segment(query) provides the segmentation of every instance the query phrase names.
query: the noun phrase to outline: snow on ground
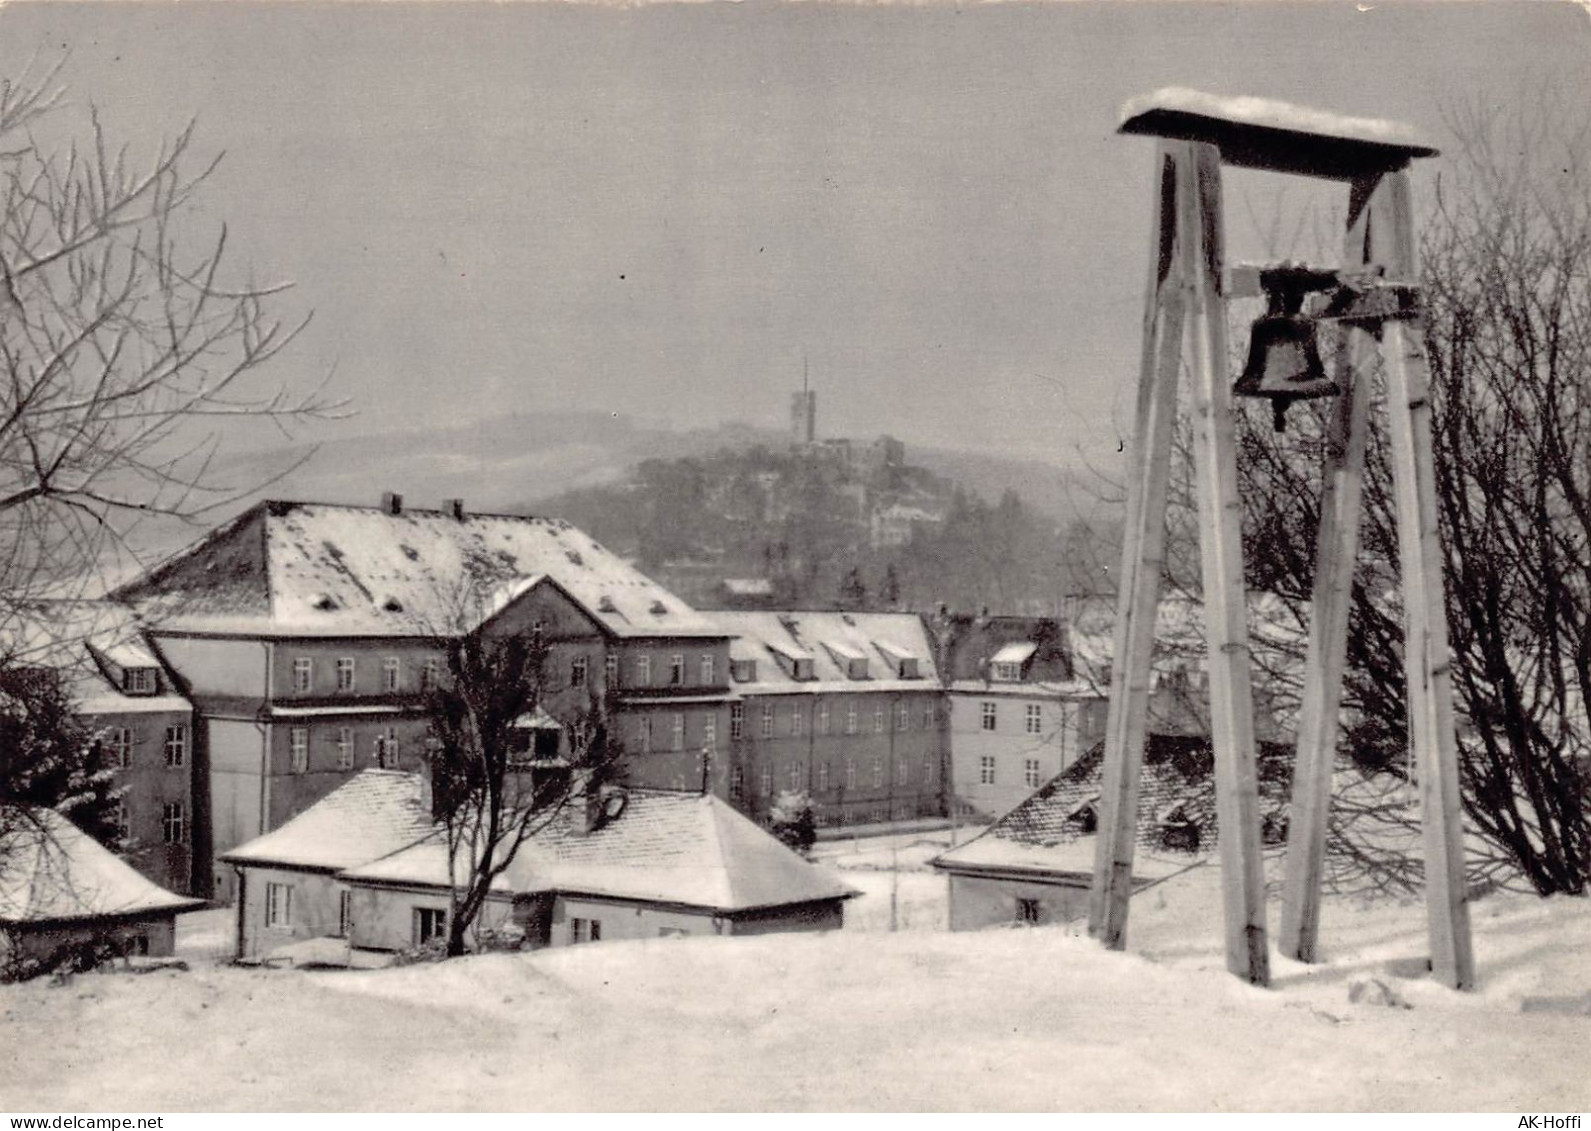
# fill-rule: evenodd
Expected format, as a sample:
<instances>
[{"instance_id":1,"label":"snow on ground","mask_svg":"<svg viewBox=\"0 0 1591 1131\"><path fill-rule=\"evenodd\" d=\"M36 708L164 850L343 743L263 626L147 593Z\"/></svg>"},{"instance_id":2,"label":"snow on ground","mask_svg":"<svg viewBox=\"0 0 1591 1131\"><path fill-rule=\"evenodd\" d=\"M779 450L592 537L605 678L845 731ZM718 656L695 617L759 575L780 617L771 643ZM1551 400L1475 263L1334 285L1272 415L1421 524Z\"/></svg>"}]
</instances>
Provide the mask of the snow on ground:
<instances>
[{"instance_id":1,"label":"snow on ground","mask_svg":"<svg viewBox=\"0 0 1591 1131\"><path fill-rule=\"evenodd\" d=\"M1136 1110L1575 1111L1591 1106L1583 1056L1591 1025L1591 904L1496 894L1473 906L1480 988L1454 995L1426 979L1423 903L1328 901L1322 926L1328 961L1314 968L1273 958L1274 988L1250 988L1224 972L1216 868L1203 866L1134 897L1128 954L1109 953L1067 928L1001 929L959 935L928 929L610 943L370 972L262 971L198 964L189 972L79 976L69 984L0 987L5 1032L37 1034L0 1064L0 1107L15 1110ZM901 903L917 929L943 897L926 873L904 872ZM213 911L184 932L184 953L197 954L225 939L226 921ZM880 878L887 917L888 872L847 870L870 891L851 908L876 923ZM848 864L876 863L871 848Z\"/></svg>"}]
</instances>

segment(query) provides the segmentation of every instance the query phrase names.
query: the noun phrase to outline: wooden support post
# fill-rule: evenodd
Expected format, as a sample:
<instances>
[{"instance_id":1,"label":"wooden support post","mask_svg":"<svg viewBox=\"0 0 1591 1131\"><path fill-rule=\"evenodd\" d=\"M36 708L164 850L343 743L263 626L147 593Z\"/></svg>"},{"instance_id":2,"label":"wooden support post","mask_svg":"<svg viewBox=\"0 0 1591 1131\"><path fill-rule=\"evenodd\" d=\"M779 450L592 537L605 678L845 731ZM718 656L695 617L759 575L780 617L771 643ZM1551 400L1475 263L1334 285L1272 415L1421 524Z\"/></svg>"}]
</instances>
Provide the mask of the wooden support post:
<instances>
[{"instance_id":1,"label":"wooden support post","mask_svg":"<svg viewBox=\"0 0 1591 1131\"><path fill-rule=\"evenodd\" d=\"M1129 450L1127 515L1124 532L1093 884L1090 902L1089 932L1113 950L1125 946L1139 789L1147 718L1150 669L1165 543L1165 515L1183 331L1184 279L1178 229L1178 202L1191 176L1185 144L1162 142L1157 150L1150 271L1146 296L1134 432Z\"/></svg>"},{"instance_id":2,"label":"wooden support post","mask_svg":"<svg viewBox=\"0 0 1591 1131\"><path fill-rule=\"evenodd\" d=\"M1235 427L1231 410L1225 303L1222 291L1223 237L1220 152L1210 143L1189 143L1192 191L1179 200L1179 219L1184 232L1183 255L1190 277L1194 451L1201 524L1201 546L1210 700L1228 970L1254 984L1267 985L1269 973L1247 617L1241 538L1242 506L1237 487Z\"/></svg>"},{"instance_id":3,"label":"wooden support post","mask_svg":"<svg viewBox=\"0 0 1591 1131\"><path fill-rule=\"evenodd\" d=\"M1457 990L1474 987L1474 969L1463 853L1462 810L1444 592L1443 559L1437 525L1436 481L1432 444L1429 375L1423 349L1421 320L1390 320L1382 332L1405 610L1405 662L1410 739L1414 747L1422 806L1426 898L1433 974L1437 980ZM1407 173L1389 174L1377 196L1371 224L1388 223L1397 253L1395 281L1413 281L1414 269L1412 208Z\"/></svg>"},{"instance_id":4,"label":"wooden support post","mask_svg":"<svg viewBox=\"0 0 1591 1131\"><path fill-rule=\"evenodd\" d=\"M1334 404L1326 439L1311 615L1299 720L1278 946L1283 954L1305 962L1316 962L1325 849L1346 654L1347 631L1357 548L1370 390L1369 376L1377 347L1373 334L1364 328L1349 326L1340 331L1335 375L1342 392ZM1346 271L1379 262L1370 225L1370 202L1380 177L1356 180L1352 186L1342 266Z\"/></svg>"}]
</instances>

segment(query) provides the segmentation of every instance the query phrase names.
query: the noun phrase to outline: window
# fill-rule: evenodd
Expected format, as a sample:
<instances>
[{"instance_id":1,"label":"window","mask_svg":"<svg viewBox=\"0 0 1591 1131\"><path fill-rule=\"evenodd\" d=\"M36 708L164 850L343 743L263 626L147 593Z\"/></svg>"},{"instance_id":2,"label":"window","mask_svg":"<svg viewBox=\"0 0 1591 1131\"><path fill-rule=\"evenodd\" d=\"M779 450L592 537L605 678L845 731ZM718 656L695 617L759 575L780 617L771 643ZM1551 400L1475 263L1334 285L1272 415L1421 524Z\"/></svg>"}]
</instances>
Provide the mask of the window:
<instances>
[{"instance_id":1,"label":"window","mask_svg":"<svg viewBox=\"0 0 1591 1131\"><path fill-rule=\"evenodd\" d=\"M788 777L789 789L793 792L800 792L802 783L802 768L799 762L791 762L787 770Z\"/></svg>"},{"instance_id":2,"label":"window","mask_svg":"<svg viewBox=\"0 0 1591 1131\"><path fill-rule=\"evenodd\" d=\"M981 729L994 732L997 728L997 704L991 701L983 701L981 705Z\"/></svg>"},{"instance_id":3,"label":"window","mask_svg":"<svg viewBox=\"0 0 1591 1131\"><path fill-rule=\"evenodd\" d=\"M685 750L686 722L684 713L675 712L672 717L671 736L671 749L675 751Z\"/></svg>"},{"instance_id":4,"label":"window","mask_svg":"<svg viewBox=\"0 0 1591 1131\"><path fill-rule=\"evenodd\" d=\"M347 938L351 935L353 924L353 912L352 893L345 890L339 893L339 924L338 933L340 937Z\"/></svg>"},{"instance_id":5,"label":"window","mask_svg":"<svg viewBox=\"0 0 1591 1131\"><path fill-rule=\"evenodd\" d=\"M981 785L993 785L996 781L995 760L993 756L984 755L979 758L979 780Z\"/></svg>"},{"instance_id":6,"label":"window","mask_svg":"<svg viewBox=\"0 0 1591 1131\"><path fill-rule=\"evenodd\" d=\"M791 735L797 737L801 736L803 732L803 712L800 704L793 704L791 714Z\"/></svg>"},{"instance_id":7,"label":"window","mask_svg":"<svg viewBox=\"0 0 1591 1131\"><path fill-rule=\"evenodd\" d=\"M162 839L165 844L183 844L186 840L186 816L184 802L177 801L164 803L162 807Z\"/></svg>"},{"instance_id":8,"label":"window","mask_svg":"<svg viewBox=\"0 0 1591 1131\"><path fill-rule=\"evenodd\" d=\"M354 765L354 737L352 728L345 726L339 728L336 742L339 768L345 770L352 769Z\"/></svg>"},{"instance_id":9,"label":"window","mask_svg":"<svg viewBox=\"0 0 1591 1131\"><path fill-rule=\"evenodd\" d=\"M416 907L413 916L413 945L422 946L434 940L445 936L447 929L447 913L446 909Z\"/></svg>"},{"instance_id":10,"label":"window","mask_svg":"<svg viewBox=\"0 0 1591 1131\"><path fill-rule=\"evenodd\" d=\"M292 898L293 890L291 885L280 883L267 883L266 895L265 926L270 927L286 927L292 925Z\"/></svg>"},{"instance_id":11,"label":"window","mask_svg":"<svg viewBox=\"0 0 1591 1131\"><path fill-rule=\"evenodd\" d=\"M378 736L376 743L376 752L378 765L384 769L398 769L400 758L399 741L396 728L390 726L384 735Z\"/></svg>"},{"instance_id":12,"label":"window","mask_svg":"<svg viewBox=\"0 0 1591 1131\"><path fill-rule=\"evenodd\" d=\"M604 666L605 688L610 689L617 689L619 681L619 657L617 653L609 652L604 656Z\"/></svg>"},{"instance_id":13,"label":"window","mask_svg":"<svg viewBox=\"0 0 1591 1131\"><path fill-rule=\"evenodd\" d=\"M909 782L909 763L907 758L903 757L896 758L895 781L897 786L906 786Z\"/></svg>"},{"instance_id":14,"label":"window","mask_svg":"<svg viewBox=\"0 0 1591 1131\"><path fill-rule=\"evenodd\" d=\"M569 687L574 688L580 688L585 687L587 682L589 661L586 657L581 656L573 659L570 666Z\"/></svg>"},{"instance_id":15,"label":"window","mask_svg":"<svg viewBox=\"0 0 1591 1131\"><path fill-rule=\"evenodd\" d=\"M875 756L873 760L872 771L872 782L874 788L881 788L884 784L885 768L882 756Z\"/></svg>"},{"instance_id":16,"label":"window","mask_svg":"<svg viewBox=\"0 0 1591 1131\"><path fill-rule=\"evenodd\" d=\"M884 733L885 729L885 712L883 706L876 706L874 712L874 729L875 733Z\"/></svg>"},{"instance_id":17,"label":"window","mask_svg":"<svg viewBox=\"0 0 1591 1131\"><path fill-rule=\"evenodd\" d=\"M1002 662L993 665L993 680L998 681L1020 681L1020 664Z\"/></svg>"},{"instance_id":18,"label":"window","mask_svg":"<svg viewBox=\"0 0 1591 1131\"><path fill-rule=\"evenodd\" d=\"M854 759L848 758L845 764L845 786L847 790L852 790L856 788L856 767Z\"/></svg>"},{"instance_id":19,"label":"window","mask_svg":"<svg viewBox=\"0 0 1591 1131\"><path fill-rule=\"evenodd\" d=\"M640 655L636 660L637 685L643 687L651 686L651 659L649 655Z\"/></svg>"},{"instance_id":20,"label":"window","mask_svg":"<svg viewBox=\"0 0 1591 1131\"><path fill-rule=\"evenodd\" d=\"M588 942L596 942L601 940L601 920L571 917L570 924L570 944L576 944Z\"/></svg>"},{"instance_id":21,"label":"window","mask_svg":"<svg viewBox=\"0 0 1591 1131\"><path fill-rule=\"evenodd\" d=\"M702 745L704 750L710 753L716 751L716 715L708 714L703 719L703 736Z\"/></svg>"},{"instance_id":22,"label":"window","mask_svg":"<svg viewBox=\"0 0 1591 1131\"><path fill-rule=\"evenodd\" d=\"M935 722L935 709L932 701L929 701L924 704L923 725L924 729L929 730L933 729Z\"/></svg>"},{"instance_id":23,"label":"window","mask_svg":"<svg viewBox=\"0 0 1591 1131\"><path fill-rule=\"evenodd\" d=\"M337 679L337 691L342 692L350 692L354 690L355 684L355 660L351 657L343 657L338 659L336 663Z\"/></svg>"},{"instance_id":24,"label":"window","mask_svg":"<svg viewBox=\"0 0 1591 1131\"><path fill-rule=\"evenodd\" d=\"M715 682L715 659L711 653L701 655L699 667L699 685L704 686L712 686Z\"/></svg>"},{"instance_id":25,"label":"window","mask_svg":"<svg viewBox=\"0 0 1591 1131\"><path fill-rule=\"evenodd\" d=\"M817 763L816 772L816 789L820 792L827 791L829 784L829 764L826 762Z\"/></svg>"},{"instance_id":26,"label":"window","mask_svg":"<svg viewBox=\"0 0 1591 1131\"><path fill-rule=\"evenodd\" d=\"M638 724L638 749L641 754L650 754L652 747L652 720L648 717L642 717Z\"/></svg>"},{"instance_id":27,"label":"window","mask_svg":"<svg viewBox=\"0 0 1591 1131\"><path fill-rule=\"evenodd\" d=\"M759 775L759 791L761 796L768 797L772 792L772 773L771 768L766 766L761 768Z\"/></svg>"},{"instance_id":28,"label":"window","mask_svg":"<svg viewBox=\"0 0 1591 1131\"><path fill-rule=\"evenodd\" d=\"M401 678L401 658L388 656L383 659L383 687L385 691L392 692L399 690Z\"/></svg>"},{"instance_id":29,"label":"window","mask_svg":"<svg viewBox=\"0 0 1591 1131\"><path fill-rule=\"evenodd\" d=\"M847 705L845 729L845 733L855 735L858 731L858 720L857 709L854 703Z\"/></svg>"},{"instance_id":30,"label":"window","mask_svg":"<svg viewBox=\"0 0 1591 1131\"><path fill-rule=\"evenodd\" d=\"M743 767L737 765L732 767L730 779L730 800L735 803L742 801L744 793L744 772Z\"/></svg>"},{"instance_id":31,"label":"window","mask_svg":"<svg viewBox=\"0 0 1591 1131\"><path fill-rule=\"evenodd\" d=\"M1031 788L1037 788L1041 783L1041 772L1039 759L1026 759L1024 763L1024 783Z\"/></svg>"},{"instance_id":32,"label":"window","mask_svg":"<svg viewBox=\"0 0 1591 1131\"><path fill-rule=\"evenodd\" d=\"M1025 731L1029 734L1042 734L1042 705L1035 703L1026 704Z\"/></svg>"},{"instance_id":33,"label":"window","mask_svg":"<svg viewBox=\"0 0 1591 1131\"><path fill-rule=\"evenodd\" d=\"M730 736L732 740L742 739L744 732L744 717L745 713L744 704L738 702L730 704Z\"/></svg>"},{"instance_id":34,"label":"window","mask_svg":"<svg viewBox=\"0 0 1591 1131\"><path fill-rule=\"evenodd\" d=\"M125 840L130 834L130 813L126 798L116 800L112 815L112 824L118 838Z\"/></svg>"},{"instance_id":35,"label":"window","mask_svg":"<svg viewBox=\"0 0 1591 1131\"><path fill-rule=\"evenodd\" d=\"M132 761L133 733L129 727L116 727L110 729L108 736L109 750L114 767L124 769L131 767Z\"/></svg>"},{"instance_id":36,"label":"window","mask_svg":"<svg viewBox=\"0 0 1591 1131\"><path fill-rule=\"evenodd\" d=\"M829 704L825 701L820 703L818 707L817 724L817 729L819 734L828 735L830 726Z\"/></svg>"},{"instance_id":37,"label":"window","mask_svg":"<svg viewBox=\"0 0 1591 1131\"><path fill-rule=\"evenodd\" d=\"M421 679L421 690L428 692L436 690L440 681L440 660L436 657L427 657L423 663Z\"/></svg>"},{"instance_id":38,"label":"window","mask_svg":"<svg viewBox=\"0 0 1591 1131\"><path fill-rule=\"evenodd\" d=\"M131 667L124 670L123 685L124 691L130 695L153 695L157 689L157 681L155 668L149 667Z\"/></svg>"},{"instance_id":39,"label":"window","mask_svg":"<svg viewBox=\"0 0 1591 1131\"><path fill-rule=\"evenodd\" d=\"M182 768L185 764L187 745L187 726L179 724L165 728L164 749L164 761L167 768Z\"/></svg>"},{"instance_id":40,"label":"window","mask_svg":"<svg viewBox=\"0 0 1591 1131\"><path fill-rule=\"evenodd\" d=\"M309 657L296 657L293 662L293 688L295 692L308 692L312 689L313 679L313 659Z\"/></svg>"},{"instance_id":41,"label":"window","mask_svg":"<svg viewBox=\"0 0 1591 1131\"><path fill-rule=\"evenodd\" d=\"M930 755L923 757L922 766L922 777L924 782L931 785L935 782L937 775L937 761Z\"/></svg>"},{"instance_id":42,"label":"window","mask_svg":"<svg viewBox=\"0 0 1591 1131\"><path fill-rule=\"evenodd\" d=\"M669 681L669 686L679 686L685 684L685 661L683 655L677 653L670 656Z\"/></svg>"},{"instance_id":43,"label":"window","mask_svg":"<svg viewBox=\"0 0 1591 1131\"><path fill-rule=\"evenodd\" d=\"M764 704L762 709L761 724L761 737L766 738L772 738L774 731L774 707L770 704Z\"/></svg>"},{"instance_id":44,"label":"window","mask_svg":"<svg viewBox=\"0 0 1591 1131\"><path fill-rule=\"evenodd\" d=\"M1015 922L1024 925L1037 925L1040 921L1039 900L1027 898L1017 898L1015 902Z\"/></svg>"},{"instance_id":45,"label":"window","mask_svg":"<svg viewBox=\"0 0 1591 1131\"><path fill-rule=\"evenodd\" d=\"M897 714L897 730L903 732L909 730L909 709L906 703L903 702L898 705Z\"/></svg>"},{"instance_id":46,"label":"window","mask_svg":"<svg viewBox=\"0 0 1591 1131\"><path fill-rule=\"evenodd\" d=\"M293 774L302 774L306 772L308 767L308 756L309 734L308 728L302 727L293 727L290 731L290 769Z\"/></svg>"}]
</instances>

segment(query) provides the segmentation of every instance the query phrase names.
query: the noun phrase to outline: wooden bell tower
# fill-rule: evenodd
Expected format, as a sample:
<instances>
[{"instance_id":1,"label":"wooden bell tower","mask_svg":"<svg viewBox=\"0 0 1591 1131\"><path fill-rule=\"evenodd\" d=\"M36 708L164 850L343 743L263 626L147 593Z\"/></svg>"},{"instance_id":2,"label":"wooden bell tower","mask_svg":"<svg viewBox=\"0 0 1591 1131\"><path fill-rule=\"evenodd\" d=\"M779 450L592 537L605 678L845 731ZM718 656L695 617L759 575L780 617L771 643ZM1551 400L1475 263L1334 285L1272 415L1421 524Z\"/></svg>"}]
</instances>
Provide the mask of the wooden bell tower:
<instances>
[{"instance_id":1,"label":"wooden bell tower","mask_svg":"<svg viewBox=\"0 0 1591 1131\"><path fill-rule=\"evenodd\" d=\"M1461 807L1430 426L1429 379L1423 351L1408 163L1436 152L1398 123L1343 117L1267 100L1167 89L1133 100L1124 108L1120 133L1156 136L1150 266L1133 439L1094 879L1089 931L1113 949L1125 944L1156 612L1163 564L1171 442L1185 335L1191 345L1191 389L1227 966L1252 984L1269 984L1269 965L1247 620L1228 356L1221 191L1223 164L1346 182L1349 202L1343 258L1327 316L1342 329L1328 438L1281 918L1281 951L1306 962L1316 958L1324 854L1358 529L1371 374L1378 353L1385 373L1405 607L1409 732L1419 770L1432 969L1437 980L1458 989L1474 982L1460 821Z\"/></svg>"}]
</instances>

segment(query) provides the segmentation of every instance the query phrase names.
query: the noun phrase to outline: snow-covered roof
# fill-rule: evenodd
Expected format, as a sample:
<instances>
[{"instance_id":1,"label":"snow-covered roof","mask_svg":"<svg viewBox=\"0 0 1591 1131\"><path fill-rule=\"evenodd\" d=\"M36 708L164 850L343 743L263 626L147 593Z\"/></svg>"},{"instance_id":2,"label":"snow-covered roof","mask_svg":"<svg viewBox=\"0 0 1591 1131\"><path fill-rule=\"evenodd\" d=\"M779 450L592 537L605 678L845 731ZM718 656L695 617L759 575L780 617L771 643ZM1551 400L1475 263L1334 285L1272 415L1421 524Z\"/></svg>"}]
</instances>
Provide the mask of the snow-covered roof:
<instances>
[{"instance_id":1,"label":"snow-covered roof","mask_svg":"<svg viewBox=\"0 0 1591 1131\"><path fill-rule=\"evenodd\" d=\"M494 889L518 894L554 891L682 905L730 913L855 895L831 870L809 863L719 799L708 795L633 789L616 815L587 834L576 830L576 801L555 814L548 826L525 843ZM335 854L340 877L352 883L439 887L448 885L448 851L435 825L418 819L420 787L417 775L369 769L278 830L222 857L228 861L321 868Z\"/></svg>"},{"instance_id":2,"label":"snow-covered roof","mask_svg":"<svg viewBox=\"0 0 1591 1131\"><path fill-rule=\"evenodd\" d=\"M928 631L919 615L907 613L736 611L716 611L706 614L731 637L730 656L737 661L767 661L774 652L813 660L813 679L797 680L776 663L757 663L757 679L736 683L741 694L795 692L928 690L938 686L938 675ZM868 679L850 679L845 660L870 659ZM902 679L896 675L902 658L916 658L918 678Z\"/></svg>"},{"instance_id":3,"label":"snow-covered roof","mask_svg":"<svg viewBox=\"0 0 1591 1131\"><path fill-rule=\"evenodd\" d=\"M1100 797L1104 753L1102 742L967 844L941 855L935 861L947 867L1011 867L1068 874L1091 869L1095 834L1085 831L1077 817ZM1138 803L1136 861L1143 857L1153 869L1155 857L1189 863L1188 854L1161 849L1162 824L1172 817L1190 822L1199 829L1199 851L1208 853L1216 844L1217 834L1212 751L1208 737L1152 734L1146 740ZM1285 813L1291 776L1292 749L1281 744L1264 742L1257 744L1260 806L1267 815Z\"/></svg>"},{"instance_id":4,"label":"snow-covered roof","mask_svg":"<svg viewBox=\"0 0 1591 1131\"><path fill-rule=\"evenodd\" d=\"M1031 642L1013 642L1005 645L997 650L990 658L991 664L1024 664L1037 652L1038 644Z\"/></svg>"},{"instance_id":5,"label":"snow-covered roof","mask_svg":"<svg viewBox=\"0 0 1591 1131\"><path fill-rule=\"evenodd\" d=\"M152 624L170 630L271 635L451 635L477 626L546 578L555 582L595 620L616 636L715 636L715 627L683 601L564 520L510 515L455 515L441 511L405 509L395 514L381 508L266 501L115 594L137 603Z\"/></svg>"},{"instance_id":6,"label":"snow-covered roof","mask_svg":"<svg viewBox=\"0 0 1591 1131\"><path fill-rule=\"evenodd\" d=\"M219 859L231 863L275 864L325 871L336 871L368 862L424 840L434 832L429 812L422 803L421 779L415 774L370 768L355 775L350 780L278 828L223 854Z\"/></svg>"},{"instance_id":7,"label":"snow-covered roof","mask_svg":"<svg viewBox=\"0 0 1591 1131\"><path fill-rule=\"evenodd\" d=\"M163 668L145 642L133 610L114 601L83 599L26 601L8 608L0 619L0 658L20 666L55 669L64 677L75 708L84 715L192 711L187 699L168 690L158 695L128 695L112 676L117 668ZM95 659L96 655L115 668L110 670Z\"/></svg>"},{"instance_id":8,"label":"snow-covered roof","mask_svg":"<svg viewBox=\"0 0 1591 1131\"><path fill-rule=\"evenodd\" d=\"M204 905L202 901L173 893L151 882L59 814L47 809L0 806L0 923L40 923L194 910Z\"/></svg>"}]
</instances>

